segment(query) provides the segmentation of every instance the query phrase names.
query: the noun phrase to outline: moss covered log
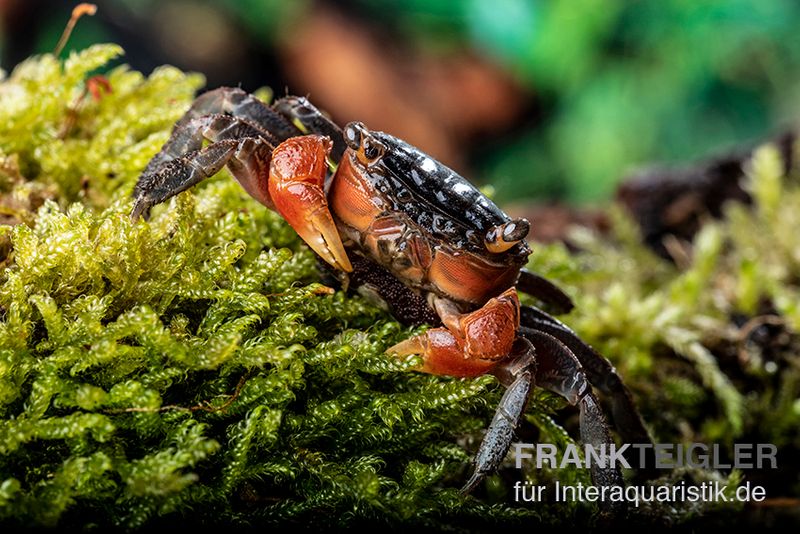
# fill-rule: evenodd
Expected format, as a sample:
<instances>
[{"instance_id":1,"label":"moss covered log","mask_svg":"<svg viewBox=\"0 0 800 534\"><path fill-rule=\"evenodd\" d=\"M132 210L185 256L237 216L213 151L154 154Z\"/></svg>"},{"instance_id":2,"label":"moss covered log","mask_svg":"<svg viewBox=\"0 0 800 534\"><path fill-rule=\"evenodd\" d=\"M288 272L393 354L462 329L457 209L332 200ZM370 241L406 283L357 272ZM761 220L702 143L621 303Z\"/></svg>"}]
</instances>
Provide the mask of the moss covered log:
<instances>
[{"instance_id":1,"label":"moss covered log","mask_svg":"<svg viewBox=\"0 0 800 534\"><path fill-rule=\"evenodd\" d=\"M104 72L112 90L95 97L85 89L88 78L122 53L115 45L96 45L61 61L49 55L31 58L0 83L0 197L3 270L0 275L0 524L15 526L136 528L155 524L199 524L341 526L363 522L471 531L498 524L516 525L592 523L592 504L514 504L510 480L589 482L584 470L503 469L472 498L457 493L469 470L469 461L503 391L493 379L457 380L411 372L416 360L390 360L383 350L412 333L363 300L320 285L314 257L279 217L256 203L225 173L155 209L150 222L130 223L130 192L146 162L157 152L204 80L166 66L146 76L120 65ZM726 220L708 225L698 237L685 265L676 267L649 253L626 218L618 212L612 237L576 232L577 254L560 245L536 246L530 265L567 289L579 305L565 320L613 361L636 394L645 419L660 442L766 440L795 453L800 446L800 376L796 351L800 314L798 276L800 237L784 229L800 222L800 192L767 146L753 158L750 177L756 208L732 207ZM538 390L528 406L526 437L565 446L575 434L575 411L553 396ZM642 523L673 523L719 512L719 506L646 506L631 513ZM724 479L719 473L696 470L667 473L663 481ZM755 335L762 326L780 330L779 343L766 345ZM785 494L797 490L796 472L778 485Z\"/></svg>"}]
</instances>

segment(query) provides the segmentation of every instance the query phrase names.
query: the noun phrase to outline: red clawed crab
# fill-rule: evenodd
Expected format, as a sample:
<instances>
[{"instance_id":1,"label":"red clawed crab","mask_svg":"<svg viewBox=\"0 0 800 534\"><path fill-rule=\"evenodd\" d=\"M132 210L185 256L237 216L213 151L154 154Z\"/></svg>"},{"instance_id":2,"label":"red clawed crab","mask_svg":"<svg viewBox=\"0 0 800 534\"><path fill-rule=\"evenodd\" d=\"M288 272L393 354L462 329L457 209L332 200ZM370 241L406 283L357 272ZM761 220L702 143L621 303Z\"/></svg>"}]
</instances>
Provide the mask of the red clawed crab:
<instances>
[{"instance_id":1,"label":"red clawed crab","mask_svg":"<svg viewBox=\"0 0 800 534\"><path fill-rule=\"evenodd\" d=\"M518 289L567 312L573 306L567 296L547 280L523 269L531 250L525 240L530 228L526 219L511 219L460 175L400 139L352 121L341 130L303 97L286 97L268 106L241 89L221 88L201 95L176 125L168 142L149 164L135 187L132 217L147 216L149 209L226 167L249 194L269 208L278 211L346 286L381 299L400 322L413 325L430 324L436 327L391 347L387 353L422 355L422 372L461 377L494 374L507 389L476 456L475 471L463 489L469 491L500 464L508 450L534 384L563 396L580 410L581 439L595 445L612 443L604 417L588 381L608 396L617 428L628 442L650 442L629 394L609 362L577 337L571 329L538 308L519 305ZM596 484L621 484L618 468L595 468L592 473Z\"/></svg>"}]
</instances>

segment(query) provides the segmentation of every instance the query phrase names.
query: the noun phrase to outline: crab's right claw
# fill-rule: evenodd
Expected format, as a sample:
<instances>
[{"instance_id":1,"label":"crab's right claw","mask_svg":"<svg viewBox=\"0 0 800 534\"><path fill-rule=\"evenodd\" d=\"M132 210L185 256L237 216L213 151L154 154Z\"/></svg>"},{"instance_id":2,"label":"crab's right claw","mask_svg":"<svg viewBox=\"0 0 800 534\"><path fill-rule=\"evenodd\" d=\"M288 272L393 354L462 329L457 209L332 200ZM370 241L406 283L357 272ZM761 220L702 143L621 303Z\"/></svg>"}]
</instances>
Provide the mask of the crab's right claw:
<instances>
[{"instance_id":1,"label":"crab's right claw","mask_svg":"<svg viewBox=\"0 0 800 534\"><path fill-rule=\"evenodd\" d=\"M335 268L347 272L352 272L353 268L347 256L334 220L329 210L324 190L324 186L327 169L326 158L331 149L332 144L329 138L317 135L290 138L279 145L273 153L270 169L269 194L276 209L300 236L318 255Z\"/></svg>"}]
</instances>

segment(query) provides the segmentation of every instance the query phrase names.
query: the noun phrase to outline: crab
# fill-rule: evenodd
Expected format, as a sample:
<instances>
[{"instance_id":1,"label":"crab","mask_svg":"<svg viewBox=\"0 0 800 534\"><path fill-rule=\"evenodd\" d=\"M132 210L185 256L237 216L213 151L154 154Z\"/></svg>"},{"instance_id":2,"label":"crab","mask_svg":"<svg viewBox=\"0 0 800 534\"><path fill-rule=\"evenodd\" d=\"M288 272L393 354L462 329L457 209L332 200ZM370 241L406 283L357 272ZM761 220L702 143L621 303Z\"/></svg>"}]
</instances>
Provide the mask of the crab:
<instances>
[{"instance_id":1,"label":"crab","mask_svg":"<svg viewBox=\"0 0 800 534\"><path fill-rule=\"evenodd\" d=\"M526 219L509 217L466 179L418 149L387 133L371 130L358 121L340 128L304 97L288 96L268 105L241 89L223 87L199 95L183 118L177 122L168 141L147 165L135 188L132 218L147 217L151 208L227 167L244 189L259 202L278 212L321 259L321 263L346 289L353 288L386 306L397 320L408 325L431 325L426 331L388 348L388 354L421 356L421 372L464 378L492 374L507 388L477 452L473 473L461 490L468 493L499 467L510 447L534 385L561 395L579 409L581 441L598 446L613 443L607 422L590 382L608 398L617 430L627 443L652 442L627 390L611 363L578 337L570 328L538 307L520 304L517 290L533 296L559 313L572 309L571 299L554 284L525 268L531 249L525 240L531 227ZM618 466L594 466L591 473L595 485L623 484Z\"/></svg>"}]
</instances>

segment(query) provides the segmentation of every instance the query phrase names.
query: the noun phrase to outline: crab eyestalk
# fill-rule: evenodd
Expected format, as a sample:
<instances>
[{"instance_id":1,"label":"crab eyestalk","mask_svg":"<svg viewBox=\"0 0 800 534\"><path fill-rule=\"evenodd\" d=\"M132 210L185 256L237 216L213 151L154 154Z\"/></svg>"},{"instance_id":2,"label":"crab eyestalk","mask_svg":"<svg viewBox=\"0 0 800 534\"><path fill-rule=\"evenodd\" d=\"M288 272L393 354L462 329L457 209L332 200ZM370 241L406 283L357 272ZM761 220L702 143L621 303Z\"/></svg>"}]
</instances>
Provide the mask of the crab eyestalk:
<instances>
[{"instance_id":1,"label":"crab eyestalk","mask_svg":"<svg viewBox=\"0 0 800 534\"><path fill-rule=\"evenodd\" d=\"M530 230L530 224L525 218L518 218L500 225L494 226L487 231L484 239L484 243L487 250L492 253L501 253L511 248L521 241L526 238Z\"/></svg>"}]
</instances>

